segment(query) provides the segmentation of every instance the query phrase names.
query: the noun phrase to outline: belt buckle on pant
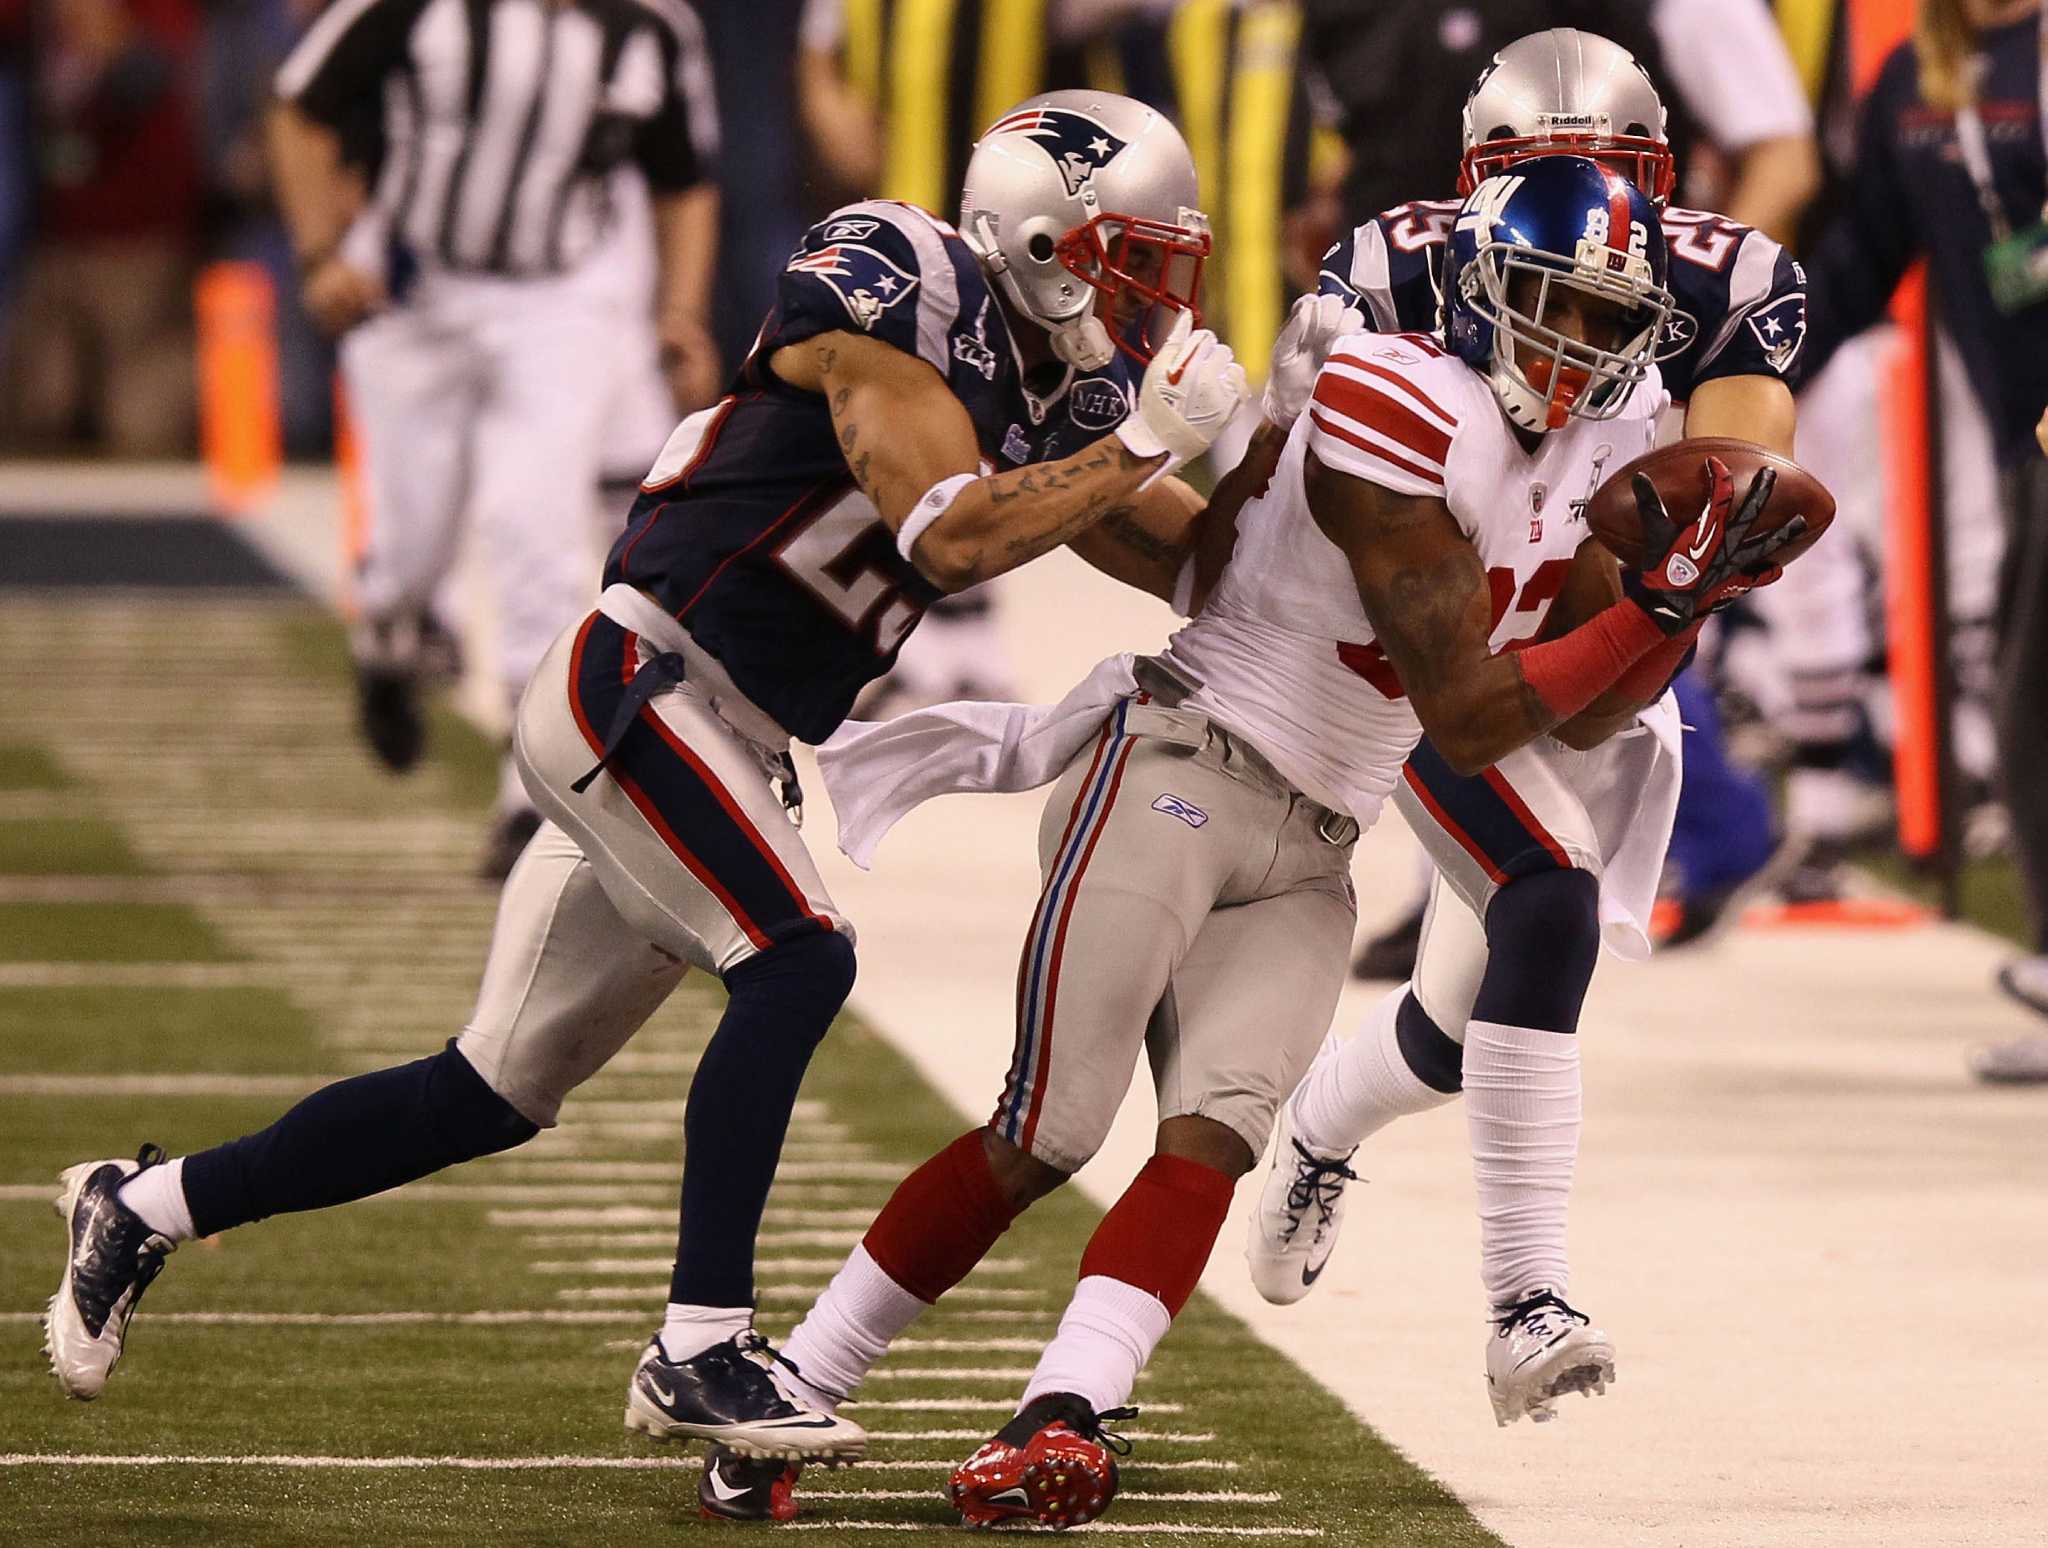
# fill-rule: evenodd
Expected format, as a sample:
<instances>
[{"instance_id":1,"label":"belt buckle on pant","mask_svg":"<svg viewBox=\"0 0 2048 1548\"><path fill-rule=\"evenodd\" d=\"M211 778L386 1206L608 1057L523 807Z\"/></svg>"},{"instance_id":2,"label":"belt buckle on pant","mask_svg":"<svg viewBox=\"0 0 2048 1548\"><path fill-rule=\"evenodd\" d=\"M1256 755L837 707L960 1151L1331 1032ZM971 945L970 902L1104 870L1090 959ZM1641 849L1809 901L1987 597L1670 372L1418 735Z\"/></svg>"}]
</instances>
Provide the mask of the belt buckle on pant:
<instances>
[{"instance_id":1,"label":"belt buckle on pant","mask_svg":"<svg viewBox=\"0 0 2048 1548\"><path fill-rule=\"evenodd\" d=\"M1355 820L1347 814L1325 809L1317 825L1317 834L1325 842L1333 846L1341 847L1352 842L1358 835L1358 826Z\"/></svg>"}]
</instances>

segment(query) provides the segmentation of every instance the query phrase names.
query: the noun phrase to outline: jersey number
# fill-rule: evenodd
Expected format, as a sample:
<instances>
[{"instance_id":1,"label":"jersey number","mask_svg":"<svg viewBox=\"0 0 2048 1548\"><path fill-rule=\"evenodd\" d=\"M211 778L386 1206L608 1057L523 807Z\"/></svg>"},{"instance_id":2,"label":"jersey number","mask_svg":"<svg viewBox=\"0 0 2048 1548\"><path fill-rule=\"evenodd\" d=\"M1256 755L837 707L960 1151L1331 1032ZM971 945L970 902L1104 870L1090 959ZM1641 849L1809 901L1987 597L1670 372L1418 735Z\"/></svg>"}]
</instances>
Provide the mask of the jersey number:
<instances>
[{"instance_id":1,"label":"jersey number","mask_svg":"<svg viewBox=\"0 0 2048 1548\"><path fill-rule=\"evenodd\" d=\"M1525 632L1503 643L1501 651L1512 650L1531 642L1539 632L1547 609L1562 588L1572 560L1558 557L1541 563L1516 594L1515 571L1503 565L1487 571L1491 605L1490 636L1511 611L1534 614ZM1381 645L1340 642L1337 647L1338 660L1390 700L1405 697L1405 689Z\"/></svg>"},{"instance_id":2,"label":"jersey number","mask_svg":"<svg viewBox=\"0 0 2048 1548\"><path fill-rule=\"evenodd\" d=\"M885 555L894 552L894 536L863 494L852 491L806 520L774 551L778 562L851 630L867 639L878 655L888 655L916 622L923 610L904 597L887 568Z\"/></svg>"},{"instance_id":3,"label":"jersey number","mask_svg":"<svg viewBox=\"0 0 2048 1548\"><path fill-rule=\"evenodd\" d=\"M1667 210L1662 213L1661 223L1672 256L1716 272L1726 267L1741 238L1741 229L1722 217L1708 212Z\"/></svg>"},{"instance_id":4,"label":"jersey number","mask_svg":"<svg viewBox=\"0 0 2048 1548\"><path fill-rule=\"evenodd\" d=\"M1388 233L1393 245L1401 251L1410 253L1441 245L1447 240L1458 211L1457 203L1442 201L1417 201L1388 212L1388 218L1394 218Z\"/></svg>"}]
</instances>

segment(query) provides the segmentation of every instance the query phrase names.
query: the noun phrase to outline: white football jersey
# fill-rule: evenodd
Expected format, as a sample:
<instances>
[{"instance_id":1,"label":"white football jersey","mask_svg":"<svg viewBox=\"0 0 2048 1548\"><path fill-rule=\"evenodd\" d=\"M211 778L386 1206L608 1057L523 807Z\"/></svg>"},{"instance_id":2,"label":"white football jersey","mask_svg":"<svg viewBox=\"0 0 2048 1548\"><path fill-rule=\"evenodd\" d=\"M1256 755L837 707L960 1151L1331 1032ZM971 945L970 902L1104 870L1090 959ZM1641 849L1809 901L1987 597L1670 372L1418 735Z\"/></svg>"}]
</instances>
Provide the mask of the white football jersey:
<instances>
[{"instance_id":1,"label":"white football jersey","mask_svg":"<svg viewBox=\"0 0 2048 1548\"><path fill-rule=\"evenodd\" d=\"M1585 537L1584 503L1611 472L1650 448L1665 392L1654 370L1614 420L1574 419L1526 451L1483 376L1423 336L1359 333L1339 341L1317 382L1312 403L1295 425L1267 491L1243 507L1234 552L1207 607L1169 641L1164 658L1198 686L1187 702L1251 743L1305 795L1371 825L1422 730L1365 614L1348 560L1315 524L1304 494L1305 457L1311 450L1325 466L1405 494L1440 498L1478 551L1491 585L1495 653L1535 639Z\"/></svg>"}]
</instances>

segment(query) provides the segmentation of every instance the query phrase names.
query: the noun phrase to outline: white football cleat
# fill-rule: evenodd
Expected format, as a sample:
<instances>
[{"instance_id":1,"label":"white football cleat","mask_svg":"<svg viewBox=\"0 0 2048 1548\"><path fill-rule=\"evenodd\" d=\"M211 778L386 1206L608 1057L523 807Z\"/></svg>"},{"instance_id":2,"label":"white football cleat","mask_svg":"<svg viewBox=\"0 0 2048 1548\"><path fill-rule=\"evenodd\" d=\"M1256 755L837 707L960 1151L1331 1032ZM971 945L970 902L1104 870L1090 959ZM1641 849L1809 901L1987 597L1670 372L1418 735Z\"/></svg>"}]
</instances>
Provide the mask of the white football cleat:
<instances>
[{"instance_id":1,"label":"white football cleat","mask_svg":"<svg viewBox=\"0 0 2048 1548\"><path fill-rule=\"evenodd\" d=\"M1290 1103L1283 1103L1269 1168L1249 1228L1246 1255L1255 1288L1271 1304L1293 1304L1307 1295L1322 1273L1335 1245L1342 1218L1345 1184L1359 1179L1347 1164L1356 1149L1338 1153L1319 1153L1302 1144L1294 1135Z\"/></svg>"},{"instance_id":2,"label":"white football cleat","mask_svg":"<svg viewBox=\"0 0 2048 1548\"><path fill-rule=\"evenodd\" d=\"M752 1328L683 1360L670 1361L657 1335L643 1351L630 1382L624 1420L626 1429L666 1441L708 1440L748 1459L834 1465L860 1460L868 1444L865 1430L849 1420L790 1401L770 1378L769 1366L781 1357Z\"/></svg>"},{"instance_id":3,"label":"white football cleat","mask_svg":"<svg viewBox=\"0 0 2048 1548\"><path fill-rule=\"evenodd\" d=\"M1498 1313L1486 1350L1486 1381L1497 1424L1504 1427L1525 1414L1540 1424L1558 1417L1552 1400L1573 1390L1599 1396L1615 1379L1615 1353L1610 1339L1585 1316L1548 1290L1538 1290L1517 1304Z\"/></svg>"},{"instance_id":4,"label":"white football cleat","mask_svg":"<svg viewBox=\"0 0 2048 1548\"><path fill-rule=\"evenodd\" d=\"M144 1167L163 1163L164 1151L146 1144L135 1161L115 1159L77 1164L64 1171L53 1207L67 1229L65 1271L44 1316L44 1351L66 1396L87 1402L99 1397L122 1353L125 1334L141 1297L158 1274L176 1244L156 1233L117 1197L122 1185Z\"/></svg>"}]
</instances>

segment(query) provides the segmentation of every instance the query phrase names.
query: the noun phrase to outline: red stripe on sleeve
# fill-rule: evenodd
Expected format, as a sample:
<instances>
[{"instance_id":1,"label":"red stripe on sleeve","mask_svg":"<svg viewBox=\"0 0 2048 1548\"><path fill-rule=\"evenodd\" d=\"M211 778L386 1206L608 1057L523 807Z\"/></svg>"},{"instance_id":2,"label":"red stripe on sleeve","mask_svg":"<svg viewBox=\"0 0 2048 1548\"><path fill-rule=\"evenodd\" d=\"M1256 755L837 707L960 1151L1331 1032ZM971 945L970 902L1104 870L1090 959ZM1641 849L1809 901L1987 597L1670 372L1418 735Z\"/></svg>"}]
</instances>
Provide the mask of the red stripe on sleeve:
<instances>
[{"instance_id":1,"label":"red stripe on sleeve","mask_svg":"<svg viewBox=\"0 0 2048 1548\"><path fill-rule=\"evenodd\" d=\"M1411 462L1349 430L1312 406L1310 411L1312 423L1322 432L1342 441L1411 476L1429 483L1439 489L1444 488L1444 475L1442 470Z\"/></svg>"},{"instance_id":2,"label":"red stripe on sleeve","mask_svg":"<svg viewBox=\"0 0 2048 1548\"><path fill-rule=\"evenodd\" d=\"M1449 434L1379 389L1327 371L1320 376L1314 390L1314 399L1328 408L1384 435L1424 460L1440 466L1448 456L1451 440Z\"/></svg>"},{"instance_id":3,"label":"red stripe on sleeve","mask_svg":"<svg viewBox=\"0 0 2048 1548\"><path fill-rule=\"evenodd\" d=\"M1402 375L1369 361L1346 355L1331 357L1353 369L1372 375L1393 385L1421 406L1453 426L1458 423L1458 416L1442 408L1437 402Z\"/></svg>"}]
</instances>

